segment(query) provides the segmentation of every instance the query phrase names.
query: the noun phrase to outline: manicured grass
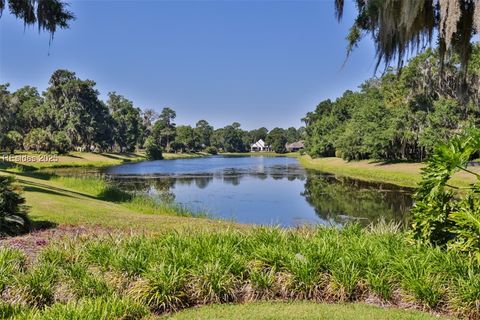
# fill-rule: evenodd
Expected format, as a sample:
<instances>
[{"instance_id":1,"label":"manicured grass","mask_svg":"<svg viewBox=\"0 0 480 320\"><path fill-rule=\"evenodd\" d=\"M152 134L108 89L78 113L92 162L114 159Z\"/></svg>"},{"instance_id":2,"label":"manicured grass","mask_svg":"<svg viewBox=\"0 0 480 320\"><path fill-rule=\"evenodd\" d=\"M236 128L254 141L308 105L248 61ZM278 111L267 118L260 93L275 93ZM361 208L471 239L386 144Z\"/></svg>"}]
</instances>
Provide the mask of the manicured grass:
<instances>
[{"instance_id":1,"label":"manicured grass","mask_svg":"<svg viewBox=\"0 0 480 320\"><path fill-rule=\"evenodd\" d=\"M14 313L29 312L41 316L55 314L56 319L71 318L66 314L90 314L98 316L102 310L115 310L115 314L134 314L157 315L205 304L252 302L260 300L304 300L333 303L376 301L392 305L453 314L474 319L480 316L477 306L480 296L480 267L475 259L470 259L461 253L410 242L404 233L390 226L379 226L372 230L353 226L341 230L321 227L300 229L256 228L237 230L186 232L165 232L160 235L137 235L119 234L82 236L53 242L42 250L35 260L27 265L22 253L14 249L0 249L0 274L8 276L0 277L0 311ZM364 317L387 315L409 317L412 313L393 310L378 310L364 306L323 306L325 314ZM279 307L279 314L297 316L292 311L313 308L313 304L301 303L283 310ZM272 304L260 304L257 310L263 316L272 311L271 319L276 319ZM238 318L242 313L235 314L233 305L225 308L226 318ZM218 306L204 312L221 312Z\"/></svg>"},{"instance_id":2,"label":"manicured grass","mask_svg":"<svg viewBox=\"0 0 480 320\"><path fill-rule=\"evenodd\" d=\"M126 194L95 178L56 177L45 173L36 172L32 173L20 173L14 174L23 190L29 209L29 215L35 222L43 221L57 224L94 225L123 229L133 229L138 231L155 232L176 229L209 229L209 230L239 226L232 223L193 216L185 209L173 204L157 203L149 199L141 197L125 198ZM12 174L4 172L0 171L0 174Z\"/></svg>"},{"instance_id":3,"label":"manicured grass","mask_svg":"<svg viewBox=\"0 0 480 320\"><path fill-rule=\"evenodd\" d=\"M71 152L66 155L61 155L42 153L24 152L20 152L12 156L7 155L7 159L12 161L8 162L0 161L0 169L9 169L12 171L33 171L38 169L53 168L88 167L103 167L117 165L131 162L146 161L144 153L107 153ZM207 155L203 153L196 153L192 154L184 153L164 153L163 155L165 160L201 157Z\"/></svg>"},{"instance_id":4,"label":"manicured grass","mask_svg":"<svg viewBox=\"0 0 480 320\"><path fill-rule=\"evenodd\" d=\"M338 320L389 320L393 319L400 320L431 320L440 318L421 312L384 308L363 304L323 304L306 301L298 301L294 302L263 302L240 304L214 305L189 309L164 318L175 320L188 320L192 319L201 320L215 319L220 320L234 319L283 320L329 320L333 319Z\"/></svg>"},{"instance_id":5,"label":"manicured grass","mask_svg":"<svg viewBox=\"0 0 480 320\"><path fill-rule=\"evenodd\" d=\"M353 178L370 181L375 181L389 183L407 187L416 187L421 180L421 168L425 165L421 163L384 163L368 160L348 162L342 159L333 157L327 158L321 158L313 159L308 156L303 156L298 158L302 165L309 169L319 170L325 172L348 176ZM449 183L454 186L459 187L466 187L471 183L476 182L475 177L466 173L457 173ZM476 167L472 171L480 173L480 168Z\"/></svg>"}]
</instances>

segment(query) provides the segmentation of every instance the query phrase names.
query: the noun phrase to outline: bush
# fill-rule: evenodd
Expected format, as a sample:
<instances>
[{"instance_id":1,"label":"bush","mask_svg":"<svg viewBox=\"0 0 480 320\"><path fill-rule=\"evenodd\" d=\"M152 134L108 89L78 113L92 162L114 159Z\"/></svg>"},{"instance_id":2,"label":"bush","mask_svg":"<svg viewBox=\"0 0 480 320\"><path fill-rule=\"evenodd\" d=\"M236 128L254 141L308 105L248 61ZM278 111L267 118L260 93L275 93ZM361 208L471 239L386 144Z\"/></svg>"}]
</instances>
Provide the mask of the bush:
<instances>
[{"instance_id":1,"label":"bush","mask_svg":"<svg viewBox=\"0 0 480 320\"><path fill-rule=\"evenodd\" d=\"M218 151L216 147L210 146L206 148L205 151L206 152L209 154L213 155L217 155L218 153Z\"/></svg>"},{"instance_id":2,"label":"bush","mask_svg":"<svg viewBox=\"0 0 480 320\"><path fill-rule=\"evenodd\" d=\"M451 139L449 143L440 145L429 159L423 173L422 181L415 197L415 204L412 210L413 216L413 227L412 234L414 238L437 245L450 247L474 255L480 262L480 175L468 169L468 163L480 149L480 130L473 128ZM457 195L450 189L448 182L453 175L459 171L477 176L478 182L470 187L468 191Z\"/></svg>"},{"instance_id":3,"label":"bush","mask_svg":"<svg viewBox=\"0 0 480 320\"><path fill-rule=\"evenodd\" d=\"M30 131L25 138L23 144L25 150L42 151L51 151L53 143L50 134L47 130L38 128Z\"/></svg>"},{"instance_id":4,"label":"bush","mask_svg":"<svg viewBox=\"0 0 480 320\"><path fill-rule=\"evenodd\" d=\"M0 148L5 150L9 150L11 154L14 154L15 149L21 148L23 143L23 138L21 134L16 131L9 131L6 135L1 135L0 140Z\"/></svg>"},{"instance_id":5,"label":"bush","mask_svg":"<svg viewBox=\"0 0 480 320\"><path fill-rule=\"evenodd\" d=\"M4 237L10 235L15 235L29 231L30 223L26 213L25 204L24 206L25 200L20 196L18 188L13 183L13 179L5 176L0 176L0 237Z\"/></svg>"},{"instance_id":6,"label":"bush","mask_svg":"<svg viewBox=\"0 0 480 320\"><path fill-rule=\"evenodd\" d=\"M277 228L256 228L246 231L227 230L220 232L173 232L160 235L111 235L80 240L74 238L51 244L30 264L21 267L22 257L8 249L0 248L0 266L18 265L4 269L8 276L5 281L11 294L16 294L14 302L50 315L49 319L138 319L145 312L163 313L201 304L242 302L264 299L308 299L320 302L363 302L381 298L385 304L392 303L442 312L446 311L469 319L478 319L480 315L478 307L480 276L480 266L477 261L458 251L442 250L429 245L415 244L394 226L383 226L367 229L353 226L337 229L324 227L284 230ZM14 313L13 306L7 312Z\"/></svg>"},{"instance_id":7,"label":"bush","mask_svg":"<svg viewBox=\"0 0 480 320\"><path fill-rule=\"evenodd\" d=\"M158 143L157 143L153 137L148 137L145 142L146 156L148 160L159 160L163 159L162 150Z\"/></svg>"},{"instance_id":8,"label":"bush","mask_svg":"<svg viewBox=\"0 0 480 320\"><path fill-rule=\"evenodd\" d=\"M72 145L70 139L65 132L61 131L54 133L53 140L53 145L56 151L60 154L64 154L71 150Z\"/></svg>"}]
</instances>

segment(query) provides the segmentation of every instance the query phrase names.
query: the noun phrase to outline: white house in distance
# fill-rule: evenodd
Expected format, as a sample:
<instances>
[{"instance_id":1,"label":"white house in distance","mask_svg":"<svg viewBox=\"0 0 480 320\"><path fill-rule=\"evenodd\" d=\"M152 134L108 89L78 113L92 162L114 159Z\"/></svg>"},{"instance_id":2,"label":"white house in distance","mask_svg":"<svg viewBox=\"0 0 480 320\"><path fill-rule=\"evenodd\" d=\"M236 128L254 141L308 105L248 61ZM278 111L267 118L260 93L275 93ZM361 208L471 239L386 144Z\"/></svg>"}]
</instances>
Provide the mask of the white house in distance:
<instances>
[{"instance_id":1,"label":"white house in distance","mask_svg":"<svg viewBox=\"0 0 480 320\"><path fill-rule=\"evenodd\" d=\"M249 149L253 152L256 152L271 151L271 147L270 146L265 144L265 142L261 139L256 142L257 143L251 144L251 149Z\"/></svg>"}]
</instances>

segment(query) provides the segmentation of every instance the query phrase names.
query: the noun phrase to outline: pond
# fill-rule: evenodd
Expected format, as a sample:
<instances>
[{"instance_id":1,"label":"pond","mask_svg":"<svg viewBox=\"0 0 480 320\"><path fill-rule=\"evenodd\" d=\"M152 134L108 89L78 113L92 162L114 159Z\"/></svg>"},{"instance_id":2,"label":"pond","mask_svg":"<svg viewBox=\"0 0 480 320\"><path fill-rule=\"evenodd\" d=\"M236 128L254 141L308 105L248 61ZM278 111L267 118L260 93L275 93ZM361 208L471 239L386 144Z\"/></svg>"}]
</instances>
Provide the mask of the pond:
<instances>
[{"instance_id":1,"label":"pond","mask_svg":"<svg viewBox=\"0 0 480 320\"><path fill-rule=\"evenodd\" d=\"M382 220L404 223L408 217L408 211L412 205L411 190L387 184L372 183L306 170L299 164L297 159L288 157L243 156L239 157L213 156L209 157L134 163L107 168L104 173L107 177L124 190L140 192L163 200L168 199L181 204L195 212L206 212L213 217L233 220L242 223L269 225L277 225L288 227L307 224L342 225L349 221L356 221L364 225Z\"/></svg>"}]
</instances>

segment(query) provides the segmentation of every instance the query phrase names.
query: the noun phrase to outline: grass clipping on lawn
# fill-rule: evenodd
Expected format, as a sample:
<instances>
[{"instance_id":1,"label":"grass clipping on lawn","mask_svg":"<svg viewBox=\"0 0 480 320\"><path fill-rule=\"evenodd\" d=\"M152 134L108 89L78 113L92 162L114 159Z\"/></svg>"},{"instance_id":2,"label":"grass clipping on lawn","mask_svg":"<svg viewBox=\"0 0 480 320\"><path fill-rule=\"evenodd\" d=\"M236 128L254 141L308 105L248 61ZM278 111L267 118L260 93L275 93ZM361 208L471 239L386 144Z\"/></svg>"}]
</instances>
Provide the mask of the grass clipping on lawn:
<instances>
[{"instance_id":1,"label":"grass clipping on lawn","mask_svg":"<svg viewBox=\"0 0 480 320\"><path fill-rule=\"evenodd\" d=\"M7 317L53 319L78 316L103 319L134 318L163 314L198 305L247 302L262 300L309 300L317 302L367 302L472 318L480 316L478 305L480 294L480 267L477 262L460 253L409 242L405 234L391 226L379 226L374 229L362 229L356 225L341 230L323 227L300 229L255 228L251 230L189 233L169 232L156 236L133 235L83 236L49 245L29 264L22 251L6 248L0 249L0 288L1 292L0 315Z\"/></svg>"}]
</instances>

